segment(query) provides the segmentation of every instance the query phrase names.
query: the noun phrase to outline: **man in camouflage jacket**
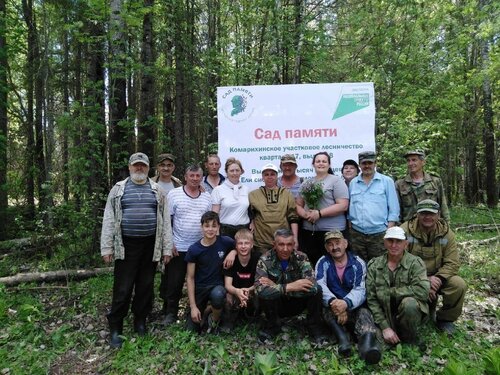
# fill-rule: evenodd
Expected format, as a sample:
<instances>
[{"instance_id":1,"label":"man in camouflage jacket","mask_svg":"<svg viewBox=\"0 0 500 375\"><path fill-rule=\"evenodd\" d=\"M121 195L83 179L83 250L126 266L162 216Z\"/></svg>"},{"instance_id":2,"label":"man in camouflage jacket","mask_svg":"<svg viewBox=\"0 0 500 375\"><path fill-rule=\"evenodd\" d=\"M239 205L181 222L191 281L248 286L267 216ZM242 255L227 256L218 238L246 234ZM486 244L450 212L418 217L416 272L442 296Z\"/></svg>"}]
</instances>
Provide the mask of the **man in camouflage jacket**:
<instances>
[{"instance_id":1,"label":"man in camouflage jacket","mask_svg":"<svg viewBox=\"0 0 500 375\"><path fill-rule=\"evenodd\" d=\"M435 310L438 300L438 294L443 296L443 304L441 308L436 314L436 324L439 329L451 335L454 331L454 323L461 314L467 287L465 281L458 275L460 263L455 235L445 220L439 218L440 205L429 198L418 203L417 208L417 217L401 225L405 231L409 242L408 251L419 257L424 261L431 286L428 300L432 311Z\"/></svg>"},{"instance_id":2,"label":"man in camouflage jacket","mask_svg":"<svg viewBox=\"0 0 500 375\"><path fill-rule=\"evenodd\" d=\"M429 313L429 308L427 302L430 286L424 263L421 259L407 252L406 248L408 243L403 229L399 227L391 227L386 232L384 239L384 245L388 253L373 259L368 263L367 286L367 297L368 307L372 312L375 322L382 331L384 341L389 344L394 345L400 342L406 342L412 344L418 344L417 335L419 329Z\"/></svg>"},{"instance_id":3,"label":"man in camouflage jacket","mask_svg":"<svg viewBox=\"0 0 500 375\"><path fill-rule=\"evenodd\" d=\"M449 223L450 218L443 184L441 178L435 175L427 173L423 170L425 163L425 154L421 151L408 151L404 156L407 161L408 171L408 175L401 179L397 180L395 184L398 196L400 207L400 222L405 222L411 219L415 216L418 202L425 199L431 199L439 203L441 207L441 217Z\"/></svg>"},{"instance_id":4,"label":"man in camouflage jacket","mask_svg":"<svg viewBox=\"0 0 500 375\"><path fill-rule=\"evenodd\" d=\"M262 255L257 264L255 280L255 286L259 304L266 316L266 324L259 333L259 339L264 340L273 338L281 332L280 318L299 315L303 311L307 309L307 326L314 341L321 341L324 337L320 323L321 319L322 297L321 291L316 282L313 269L306 255L299 251L294 251L295 242L293 232L288 229L278 229L274 235L274 248Z\"/></svg>"}]
</instances>

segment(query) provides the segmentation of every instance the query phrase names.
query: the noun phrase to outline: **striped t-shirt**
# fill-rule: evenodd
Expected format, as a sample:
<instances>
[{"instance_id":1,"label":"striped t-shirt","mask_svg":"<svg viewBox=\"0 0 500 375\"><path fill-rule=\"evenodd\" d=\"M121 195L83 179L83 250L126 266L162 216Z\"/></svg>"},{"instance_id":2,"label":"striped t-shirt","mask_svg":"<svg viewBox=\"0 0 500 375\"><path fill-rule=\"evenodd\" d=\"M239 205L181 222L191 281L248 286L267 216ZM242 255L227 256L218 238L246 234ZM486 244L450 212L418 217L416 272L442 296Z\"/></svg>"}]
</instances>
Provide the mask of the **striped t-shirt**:
<instances>
[{"instance_id":1,"label":"striped t-shirt","mask_svg":"<svg viewBox=\"0 0 500 375\"><path fill-rule=\"evenodd\" d=\"M125 185L124 193L121 199L122 213L122 235L128 237L146 237L155 235L157 219L157 200L149 182L141 185L134 183L130 178Z\"/></svg>"},{"instance_id":2,"label":"striped t-shirt","mask_svg":"<svg viewBox=\"0 0 500 375\"><path fill-rule=\"evenodd\" d=\"M172 225L173 239L174 245L179 252L186 252L191 245L203 237L201 227L201 216L212 208L211 197L208 192L200 192L198 196L194 198L186 194L183 185L170 191L167 197L170 213L173 218Z\"/></svg>"}]
</instances>

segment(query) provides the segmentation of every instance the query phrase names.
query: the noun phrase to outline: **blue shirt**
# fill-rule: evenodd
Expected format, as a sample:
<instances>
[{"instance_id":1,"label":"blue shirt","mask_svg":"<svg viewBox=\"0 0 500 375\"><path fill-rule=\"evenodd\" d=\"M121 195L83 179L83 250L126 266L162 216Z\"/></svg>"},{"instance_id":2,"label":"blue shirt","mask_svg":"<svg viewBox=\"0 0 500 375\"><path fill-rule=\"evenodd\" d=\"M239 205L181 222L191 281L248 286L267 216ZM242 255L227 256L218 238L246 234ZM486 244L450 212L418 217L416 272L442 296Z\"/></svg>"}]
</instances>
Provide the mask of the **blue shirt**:
<instances>
[{"instance_id":1,"label":"blue shirt","mask_svg":"<svg viewBox=\"0 0 500 375\"><path fill-rule=\"evenodd\" d=\"M387 228L390 221L395 222L399 221L400 208L394 182L389 176L376 172L368 185L363 180L361 174L354 178L349 185L349 198L350 198L348 219L350 220L353 229L364 234L372 234L384 232Z\"/></svg>"},{"instance_id":2,"label":"blue shirt","mask_svg":"<svg viewBox=\"0 0 500 375\"><path fill-rule=\"evenodd\" d=\"M224 285L223 274L223 261L228 252L235 248L235 243L232 238L225 236L217 236L216 242L209 246L205 246L201 244L201 240L196 242L190 246L185 256L185 261L189 263L195 263L195 287L207 287L219 285Z\"/></svg>"},{"instance_id":3,"label":"blue shirt","mask_svg":"<svg viewBox=\"0 0 500 375\"><path fill-rule=\"evenodd\" d=\"M367 270L365 262L359 257L347 252L348 260L343 277L343 282L339 279L333 258L329 255L322 256L316 265L316 277L318 285L322 288L323 305L327 307L331 299L343 299L348 304L348 310L354 310L363 304L366 299L366 288L365 283Z\"/></svg>"}]
</instances>

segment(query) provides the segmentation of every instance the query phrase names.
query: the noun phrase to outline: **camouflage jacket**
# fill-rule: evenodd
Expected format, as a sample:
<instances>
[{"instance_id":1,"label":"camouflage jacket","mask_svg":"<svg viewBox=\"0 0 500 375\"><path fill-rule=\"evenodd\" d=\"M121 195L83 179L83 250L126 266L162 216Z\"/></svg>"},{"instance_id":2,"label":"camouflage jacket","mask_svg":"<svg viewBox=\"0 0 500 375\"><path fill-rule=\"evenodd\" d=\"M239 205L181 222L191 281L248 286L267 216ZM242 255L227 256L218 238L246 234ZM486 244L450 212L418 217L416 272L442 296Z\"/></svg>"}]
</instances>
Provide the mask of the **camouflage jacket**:
<instances>
[{"instance_id":1,"label":"camouflage jacket","mask_svg":"<svg viewBox=\"0 0 500 375\"><path fill-rule=\"evenodd\" d=\"M417 203L422 200L427 199L431 199L440 204L441 217L449 223L450 217L442 181L439 177L428 173L424 173L423 183L417 186L418 185L413 184L411 176L408 174L405 178L397 180L395 184L400 205L400 221L405 222L411 219L415 216L416 212Z\"/></svg>"},{"instance_id":2,"label":"camouflage jacket","mask_svg":"<svg viewBox=\"0 0 500 375\"><path fill-rule=\"evenodd\" d=\"M453 276L457 275L459 270L459 257L455 235L449 228L449 225L442 219L438 220L436 229L428 235L421 230L418 225L418 221L416 218L402 224L401 227L405 230L409 242L408 251L413 254L420 257L425 262L428 277L434 275L446 280Z\"/></svg>"},{"instance_id":3,"label":"camouflage jacket","mask_svg":"<svg viewBox=\"0 0 500 375\"><path fill-rule=\"evenodd\" d=\"M285 285L300 279L308 279L314 282L314 286L307 292L286 292L287 296L298 298L308 295L316 294L318 290L318 286L315 278L314 271L306 255L299 251L292 252L288 265L285 271L282 270L281 263L274 250L272 249L261 256L257 264L255 279L255 285L258 296L264 299L274 299L284 295ZM262 277L266 277L273 281L276 285L272 286L262 285L259 280Z\"/></svg>"},{"instance_id":4,"label":"camouflage jacket","mask_svg":"<svg viewBox=\"0 0 500 375\"><path fill-rule=\"evenodd\" d=\"M395 319L397 312L397 307L405 297L414 297L418 302L420 309L426 316L429 312L427 301L430 288L430 283L428 279L424 263L421 259L405 251L405 252L398 266L393 273L393 283L391 283L391 272L387 265L387 254L370 260L368 264L367 284L367 298L368 306L372 313L376 324L383 330L389 328L396 329Z\"/></svg>"}]
</instances>

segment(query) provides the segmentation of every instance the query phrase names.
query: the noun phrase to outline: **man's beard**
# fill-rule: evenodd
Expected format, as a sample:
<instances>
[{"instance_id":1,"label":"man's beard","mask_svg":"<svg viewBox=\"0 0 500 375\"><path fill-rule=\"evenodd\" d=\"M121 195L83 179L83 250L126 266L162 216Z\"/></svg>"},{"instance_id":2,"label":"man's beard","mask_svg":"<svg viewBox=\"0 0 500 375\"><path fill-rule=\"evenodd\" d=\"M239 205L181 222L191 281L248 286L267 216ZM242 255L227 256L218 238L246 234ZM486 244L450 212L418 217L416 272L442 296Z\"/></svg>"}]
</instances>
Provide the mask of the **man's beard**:
<instances>
[{"instance_id":1,"label":"man's beard","mask_svg":"<svg viewBox=\"0 0 500 375\"><path fill-rule=\"evenodd\" d=\"M146 180L148 175L145 173L130 173L130 177L133 181L133 182L141 184L145 182Z\"/></svg>"}]
</instances>

